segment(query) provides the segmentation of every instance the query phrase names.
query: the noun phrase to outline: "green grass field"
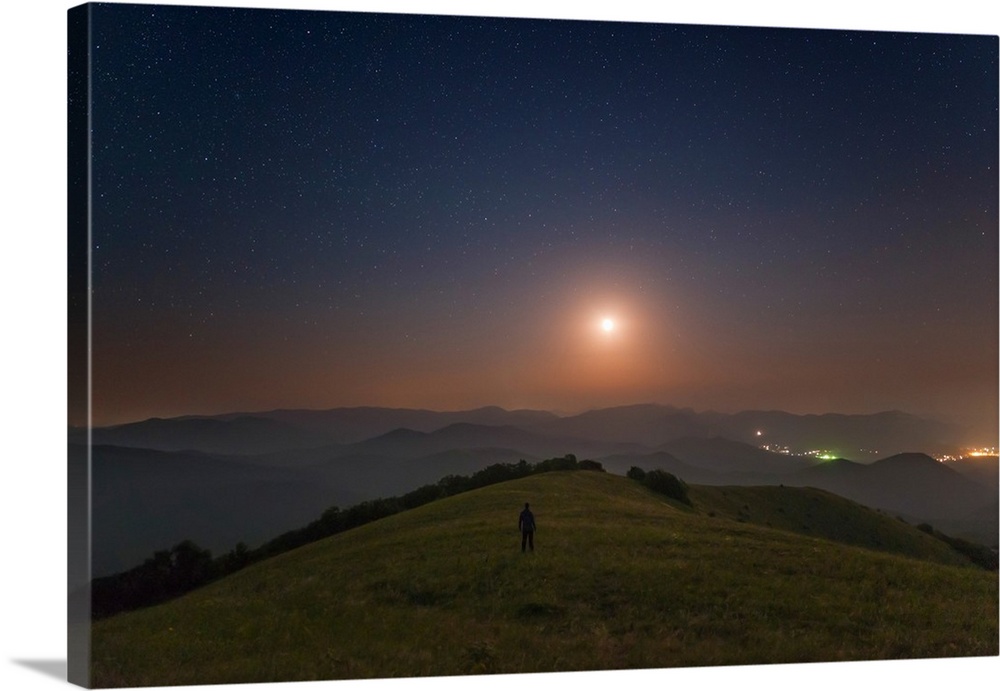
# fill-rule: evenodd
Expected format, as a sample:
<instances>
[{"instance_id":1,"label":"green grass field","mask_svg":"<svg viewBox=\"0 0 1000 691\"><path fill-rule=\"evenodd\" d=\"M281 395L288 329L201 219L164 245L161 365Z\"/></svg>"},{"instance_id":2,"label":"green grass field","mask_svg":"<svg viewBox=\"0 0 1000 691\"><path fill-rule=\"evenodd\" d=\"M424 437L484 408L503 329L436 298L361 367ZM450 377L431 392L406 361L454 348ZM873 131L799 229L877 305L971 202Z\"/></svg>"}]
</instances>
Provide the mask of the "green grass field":
<instances>
[{"instance_id":1,"label":"green grass field","mask_svg":"<svg viewBox=\"0 0 1000 691\"><path fill-rule=\"evenodd\" d=\"M580 471L542 474L465 493L352 530L258 564L170 603L97 622L93 628L93 686L105 687L420 676L998 655L998 574L973 567L939 541L903 523L822 492L784 488L690 488L693 508L668 501L625 477ZM521 554L516 516L528 500L538 520L535 553Z\"/></svg>"}]
</instances>

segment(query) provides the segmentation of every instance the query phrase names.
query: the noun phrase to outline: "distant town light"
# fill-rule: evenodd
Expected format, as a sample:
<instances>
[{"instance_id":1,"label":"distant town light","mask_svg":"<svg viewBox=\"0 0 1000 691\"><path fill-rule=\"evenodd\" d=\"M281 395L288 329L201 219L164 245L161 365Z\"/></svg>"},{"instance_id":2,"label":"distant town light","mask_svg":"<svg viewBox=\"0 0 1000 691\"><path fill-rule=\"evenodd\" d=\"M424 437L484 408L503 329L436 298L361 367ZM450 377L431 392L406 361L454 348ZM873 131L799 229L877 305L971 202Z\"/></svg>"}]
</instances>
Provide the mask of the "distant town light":
<instances>
[{"instance_id":1,"label":"distant town light","mask_svg":"<svg viewBox=\"0 0 1000 691\"><path fill-rule=\"evenodd\" d=\"M975 448L970 450L968 455L975 456L988 456L997 455L997 449L994 447L982 447L980 448Z\"/></svg>"}]
</instances>

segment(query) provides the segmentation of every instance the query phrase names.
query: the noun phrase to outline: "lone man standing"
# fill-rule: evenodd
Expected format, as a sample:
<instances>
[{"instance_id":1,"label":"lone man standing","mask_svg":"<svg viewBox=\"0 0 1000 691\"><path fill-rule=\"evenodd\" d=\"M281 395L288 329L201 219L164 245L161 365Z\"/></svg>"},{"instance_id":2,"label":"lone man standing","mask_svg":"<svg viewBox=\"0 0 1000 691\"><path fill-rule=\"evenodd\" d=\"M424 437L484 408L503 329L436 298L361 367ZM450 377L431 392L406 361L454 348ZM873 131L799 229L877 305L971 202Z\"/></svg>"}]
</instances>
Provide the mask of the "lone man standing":
<instances>
[{"instance_id":1,"label":"lone man standing","mask_svg":"<svg viewBox=\"0 0 1000 691\"><path fill-rule=\"evenodd\" d=\"M524 508L519 517L519 529L522 535L521 548L522 552L525 552L526 546L533 552L534 548L533 541L533 536L535 529L535 519L529 507L529 503L525 503Z\"/></svg>"}]
</instances>

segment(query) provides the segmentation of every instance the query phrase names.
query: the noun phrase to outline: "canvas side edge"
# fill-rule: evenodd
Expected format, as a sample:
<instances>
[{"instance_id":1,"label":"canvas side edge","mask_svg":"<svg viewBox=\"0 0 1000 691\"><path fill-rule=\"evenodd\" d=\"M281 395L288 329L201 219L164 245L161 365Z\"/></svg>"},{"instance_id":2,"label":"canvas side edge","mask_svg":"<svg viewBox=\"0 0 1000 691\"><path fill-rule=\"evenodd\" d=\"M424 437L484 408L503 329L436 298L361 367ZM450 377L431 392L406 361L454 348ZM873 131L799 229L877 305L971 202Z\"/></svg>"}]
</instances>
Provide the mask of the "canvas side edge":
<instances>
[{"instance_id":1,"label":"canvas side edge","mask_svg":"<svg viewBox=\"0 0 1000 691\"><path fill-rule=\"evenodd\" d=\"M67 635L67 681L90 688L91 616L91 588L90 401L90 283L91 115L90 102L91 80L91 5L82 5L67 10L67 240L68 244L67 267L67 361L68 426L84 427L87 443L73 443L73 435L68 438L67 470L68 562Z\"/></svg>"}]
</instances>

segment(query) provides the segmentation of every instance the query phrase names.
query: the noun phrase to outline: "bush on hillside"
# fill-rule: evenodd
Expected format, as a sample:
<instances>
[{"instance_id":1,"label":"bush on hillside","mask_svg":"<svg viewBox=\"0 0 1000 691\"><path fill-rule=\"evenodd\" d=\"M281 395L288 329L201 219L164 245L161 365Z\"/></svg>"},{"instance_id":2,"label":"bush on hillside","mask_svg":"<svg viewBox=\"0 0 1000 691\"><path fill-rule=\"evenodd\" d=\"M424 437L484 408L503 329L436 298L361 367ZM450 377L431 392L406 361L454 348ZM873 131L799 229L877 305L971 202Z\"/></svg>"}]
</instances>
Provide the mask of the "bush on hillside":
<instances>
[{"instance_id":1,"label":"bush on hillside","mask_svg":"<svg viewBox=\"0 0 1000 691\"><path fill-rule=\"evenodd\" d=\"M535 465L534 473L539 473L556 471L577 470L579 465L574 454L569 454L560 458L554 458L542 461Z\"/></svg>"},{"instance_id":2,"label":"bush on hillside","mask_svg":"<svg viewBox=\"0 0 1000 691\"><path fill-rule=\"evenodd\" d=\"M209 551L201 548L191 540L185 540L169 550L159 550L142 564L120 574L93 579L91 586L92 617L99 618L125 610L161 603L189 591L213 578L218 571Z\"/></svg>"},{"instance_id":3,"label":"bush on hillside","mask_svg":"<svg viewBox=\"0 0 1000 691\"><path fill-rule=\"evenodd\" d=\"M668 472L657 469L648 472L633 466L626 475L630 478L636 480L651 490L691 506L688 494L688 486L680 479Z\"/></svg>"},{"instance_id":4,"label":"bush on hillside","mask_svg":"<svg viewBox=\"0 0 1000 691\"><path fill-rule=\"evenodd\" d=\"M985 569L994 571L998 570L998 553L993 549L987 546L974 543L964 539L951 537L936 530L929 523L920 523L916 528L944 542L975 564Z\"/></svg>"},{"instance_id":5,"label":"bush on hillside","mask_svg":"<svg viewBox=\"0 0 1000 691\"><path fill-rule=\"evenodd\" d=\"M438 484L432 485L425 485L402 496L400 501L403 508L408 509L415 508L439 498L442 496L442 489Z\"/></svg>"},{"instance_id":6,"label":"bush on hillside","mask_svg":"<svg viewBox=\"0 0 1000 691\"><path fill-rule=\"evenodd\" d=\"M998 562L998 553L993 549L987 546L974 543L968 541L960 538L953 538L936 532L935 536L947 543L954 549L966 557L975 564L985 569L993 571L997 571L1000 566Z\"/></svg>"}]
</instances>

